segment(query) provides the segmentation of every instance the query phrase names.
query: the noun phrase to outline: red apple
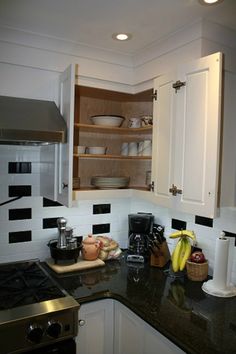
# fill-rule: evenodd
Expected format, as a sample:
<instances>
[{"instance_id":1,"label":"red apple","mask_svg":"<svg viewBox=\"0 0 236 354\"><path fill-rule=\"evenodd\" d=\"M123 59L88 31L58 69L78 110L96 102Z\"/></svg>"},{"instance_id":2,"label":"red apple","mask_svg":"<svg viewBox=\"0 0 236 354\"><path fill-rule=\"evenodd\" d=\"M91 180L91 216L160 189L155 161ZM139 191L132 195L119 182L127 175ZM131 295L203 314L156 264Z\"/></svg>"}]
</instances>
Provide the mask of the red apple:
<instances>
[{"instance_id":1,"label":"red apple","mask_svg":"<svg viewBox=\"0 0 236 354\"><path fill-rule=\"evenodd\" d=\"M197 252L193 252L190 257L190 261L196 263L204 263L206 261L205 257L203 253L199 251L195 251Z\"/></svg>"}]
</instances>

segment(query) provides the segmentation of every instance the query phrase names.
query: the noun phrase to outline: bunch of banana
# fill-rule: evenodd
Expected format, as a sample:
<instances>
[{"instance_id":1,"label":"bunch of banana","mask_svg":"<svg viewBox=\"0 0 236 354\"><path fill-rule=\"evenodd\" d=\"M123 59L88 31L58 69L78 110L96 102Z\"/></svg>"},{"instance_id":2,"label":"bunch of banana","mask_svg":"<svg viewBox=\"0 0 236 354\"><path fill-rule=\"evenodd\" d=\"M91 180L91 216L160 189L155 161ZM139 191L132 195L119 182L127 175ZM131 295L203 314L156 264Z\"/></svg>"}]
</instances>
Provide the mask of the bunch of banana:
<instances>
[{"instance_id":1,"label":"bunch of banana","mask_svg":"<svg viewBox=\"0 0 236 354\"><path fill-rule=\"evenodd\" d=\"M194 231L188 230L181 230L176 232L175 232L170 235L170 238L179 238L179 239L171 257L172 261L172 268L174 272L182 271L185 267L186 262L189 257L190 257L191 253L191 244L190 240L194 243L196 243L196 237Z\"/></svg>"},{"instance_id":2,"label":"bunch of banana","mask_svg":"<svg viewBox=\"0 0 236 354\"><path fill-rule=\"evenodd\" d=\"M170 238L176 238L183 237L185 236L190 238L194 241L196 241L196 237L194 231L188 230L181 230L176 232L175 232L170 235Z\"/></svg>"},{"instance_id":3,"label":"bunch of banana","mask_svg":"<svg viewBox=\"0 0 236 354\"><path fill-rule=\"evenodd\" d=\"M177 243L177 244L172 254L171 261L172 259L172 268L174 272L182 271L185 267L186 262L190 256L191 254L191 243L189 238L185 236L181 236Z\"/></svg>"}]
</instances>

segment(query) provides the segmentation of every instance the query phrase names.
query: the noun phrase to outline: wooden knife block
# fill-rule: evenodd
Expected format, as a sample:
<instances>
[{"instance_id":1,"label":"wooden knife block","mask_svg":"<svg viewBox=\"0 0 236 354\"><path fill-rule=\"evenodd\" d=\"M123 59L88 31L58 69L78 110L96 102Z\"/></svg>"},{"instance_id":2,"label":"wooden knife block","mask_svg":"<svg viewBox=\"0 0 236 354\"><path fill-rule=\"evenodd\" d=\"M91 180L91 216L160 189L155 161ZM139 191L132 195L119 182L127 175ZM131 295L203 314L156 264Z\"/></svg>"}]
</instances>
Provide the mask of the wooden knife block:
<instances>
[{"instance_id":1,"label":"wooden knife block","mask_svg":"<svg viewBox=\"0 0 236 354\"><path fill-rule=\"evenodd\" d=\"M170 259L170 254L168 246L166 241L162 242L164 243L159 244L159 248L157 247L154 248L152 253L151 254L150 262L151 266L163 268L161 267L164 267Z\"/></svg>"}]
</instances>

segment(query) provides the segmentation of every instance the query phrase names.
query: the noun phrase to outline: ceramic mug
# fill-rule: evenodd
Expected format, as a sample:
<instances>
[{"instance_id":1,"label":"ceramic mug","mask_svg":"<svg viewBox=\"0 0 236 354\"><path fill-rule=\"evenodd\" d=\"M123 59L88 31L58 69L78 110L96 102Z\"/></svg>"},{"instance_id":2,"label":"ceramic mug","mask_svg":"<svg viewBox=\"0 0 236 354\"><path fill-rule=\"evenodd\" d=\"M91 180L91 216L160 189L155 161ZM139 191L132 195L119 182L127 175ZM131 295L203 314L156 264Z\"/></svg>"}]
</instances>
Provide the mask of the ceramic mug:
<instances>
[{"instance_id":1,"label":"ceramic mug","mask_svg":"<svg viewBox=\"0 0 236 354\"><path fill-rule=\"evenodd\" d=\"M128 142L123 142L121 148L121 155L123 156L127 156L129 152L129 146Z\"/></svg>"},{"instance_id":2,"label":"ceramic mug","mask_svg":"<svg viewBox=\"0 0 236 354\"><path fill-rule=\"evenodd\" d=\"M143 143L143 151L142 156L151 156L152 154L152 141L150 140L144 140Z\"/></svg>"},{"instance_id":3,"label":"ceramic mug","mask_svg":"<svg viewBox=\"0 0 236 354\"><path fill-rule=\"evenodd\" d=\"M142 127L149 126L153 124L153 117L150 115L146 116L143 116L141 119L141 123Z\"/></svg>"},{"instance_id":4,"label":"ceramic mug","mask_svg":"<svg viewBox=\"0 0 236 354\"><path fill-rule=\"evenodd\" d=\"M144 142L142 141L141 140L138 144L138 155L141 156L143 155L143 148Z\"/></svg>"},{"instance_id":5,"label":"ceramic mug","mask_svg":"<svg viewBox=\"0 0 236 354\"><path fill-rule=\"evenodd\" d=\"M128 155L131 156L137 156L138 154L138 143L136 142L130 142L128 148Z\"/></svg>"},{"instance_id":6,"label":"ceramic mug","mask_svg":"<svg viewBox=\"0 0 236 354\"><path fill-rule=\"evenodd\" d=\"M140 128L141 126L141 118L135 117L129 119L128 127L131 128Z\"/></svg>"}]
</instances>

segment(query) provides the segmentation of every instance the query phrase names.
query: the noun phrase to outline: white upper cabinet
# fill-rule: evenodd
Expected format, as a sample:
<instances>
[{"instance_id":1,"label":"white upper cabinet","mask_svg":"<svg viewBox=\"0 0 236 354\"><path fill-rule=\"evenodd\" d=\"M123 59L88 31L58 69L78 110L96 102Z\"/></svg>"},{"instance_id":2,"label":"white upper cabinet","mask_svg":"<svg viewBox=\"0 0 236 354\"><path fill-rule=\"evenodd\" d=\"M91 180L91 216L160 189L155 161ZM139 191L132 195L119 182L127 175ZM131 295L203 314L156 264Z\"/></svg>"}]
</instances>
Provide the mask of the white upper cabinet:
<instances>
[{"instance_id":1,"label":"white upper cabinet","mask_svg":"<svg viewBox=\"0 0 236 354\"><path fill-rule=\"evenodd\" d=\"M67 126L67 144L60 144L58 148L57 171L58 188L57 193L57 201L66 206L70 207L72 206L73 172L73 151L74 117L74 100L75 92L74 94L75 86L75 65L71 65L60 75L59 98L59 108L62 115L66 122Z\"/></svg>"},{"instance_id":2,"label":"white upper cabinet","mask_svg":"<svg viewBox=\"0 0 236 354\"><path fill-rule=\"evenodd\" d=\"M154 183L154 192L159 204L185 212L212 218L216 215L219 167L221 100L222 53L217 53L189 63L185 63L174 72L162 76L154 80L154 88L157 92L157 100L154 104L153 150L152 179Z\"/></svg>"}]
</instances>

